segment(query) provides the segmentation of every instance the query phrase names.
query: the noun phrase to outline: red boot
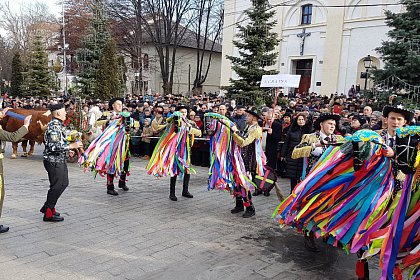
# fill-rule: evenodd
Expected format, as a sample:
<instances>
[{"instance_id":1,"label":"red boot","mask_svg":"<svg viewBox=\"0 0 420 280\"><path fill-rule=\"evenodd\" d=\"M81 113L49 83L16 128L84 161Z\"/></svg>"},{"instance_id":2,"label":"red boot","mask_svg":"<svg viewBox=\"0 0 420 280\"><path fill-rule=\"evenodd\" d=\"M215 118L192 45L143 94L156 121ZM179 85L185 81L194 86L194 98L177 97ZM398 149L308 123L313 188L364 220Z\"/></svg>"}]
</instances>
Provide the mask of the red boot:
<instances>
[{"instance_id":1,"label":"red boot","mask_svg":"<svg viewBox=\"0 0 420 280\"><path fill-rule=\"evenodd\" d=\"M43 220L43 221L48 222L60 222L64 220L64 218L56 215L54 215L54 209L48 208L47 207L44 215Z\"/></svg>"},{"instance_id":2,"label":"red boot","mask_svg":"<svg viewBox=\"0 0 420 280\"><path fill-rule=\"evenodd\" d=\"M369 275L368 262L365 260L358 260L356 264L356 272L358 279L359 280L369 280Z\"/></svg>"}]
</instances>

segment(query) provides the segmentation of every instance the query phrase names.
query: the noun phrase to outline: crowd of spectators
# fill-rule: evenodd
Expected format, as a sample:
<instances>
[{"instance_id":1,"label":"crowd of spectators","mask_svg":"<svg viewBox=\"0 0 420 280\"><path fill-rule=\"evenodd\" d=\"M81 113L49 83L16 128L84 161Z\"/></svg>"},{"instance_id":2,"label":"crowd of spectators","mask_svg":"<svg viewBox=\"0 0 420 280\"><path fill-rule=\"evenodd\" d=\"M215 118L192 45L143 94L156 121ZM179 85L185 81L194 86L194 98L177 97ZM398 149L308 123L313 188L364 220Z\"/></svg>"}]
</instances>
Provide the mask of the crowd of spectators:
<instances>
[{"instance_id":1,"label":"crowd of spectators","mask_svg":"<svg viewBox=\"0 0 420 280\"><path fill-rule=\"evenodd\" d=\"M336 132L343 135L353 133L360 129L367 128L378 130L386 127L380 108L373 110L374 101L363 98L355 93L350 96L334 94L330 97L311 94L292 94L280 97L276 106L259 108L262 119L260 124L263 129L263 145L268 156L268 165L274 169L282 176L288 175L292 180L296 181L301 173L301 168L291 157L291 151L300 141L302 135L313 131L312 124L321 113L330 112L341 115L341 120ZM165 119L171 115L179 104L187 105L191 108L189 116L203 132L203 139L198 139L192 148L192 164L203 166L209 166L209 149L205 127L204 113L209 112L214 112L228 117L237 124L240 131L244 131L246 127L244 111L252 106L243 106L239 100L230 100L215 93L195 94L189 97L170 95L163 96L157 93L153 95L127 95L125 99L124 110L130 112L132 118L139 122L139 127L132 132L131 154L148 160L162 132L153 128L164 123ZM49 104L56 102L63 102L69 112L70 118L79 108L86 119L92 112L93 106L105 116L109 110L107 100L94 100L71 98L53 98L49 99L23 98L3 96L2 107L22 108L40 110L48 108ZM420 110L416 110L414 123L419 121Z\"/></svg>"}]
</instances>

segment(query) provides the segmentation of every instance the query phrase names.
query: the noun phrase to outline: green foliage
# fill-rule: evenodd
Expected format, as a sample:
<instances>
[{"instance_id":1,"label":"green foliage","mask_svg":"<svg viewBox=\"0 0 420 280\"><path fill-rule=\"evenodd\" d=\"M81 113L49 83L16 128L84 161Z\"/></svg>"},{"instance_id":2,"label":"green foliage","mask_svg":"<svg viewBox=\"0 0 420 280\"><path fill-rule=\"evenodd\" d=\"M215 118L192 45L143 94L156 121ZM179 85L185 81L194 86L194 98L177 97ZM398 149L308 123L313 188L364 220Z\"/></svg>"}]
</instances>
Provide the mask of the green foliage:
<instances>
[{"instance_id":1,"label":"green foliage","mask_svg":"<svg viewBox=\"0 0 420 280\"><path fill-rule=\"evenodd\" d=\"M239 32L236 39L233 43L238 49L239 53L239 57L233 56L226 56L232 63L232 68L240 78L236 79L230 79L230 86L224 87L227 92L228 97L235 98L246 98L243 100L248 100L247 104L261 105L272 99L267 90L259 87L261 79L263 75L274 74L275 71L266 70L266 68L274 65L278 54L275 50L279 42L277 34L271 31L277 22L272 19L276 11L270 11L270 5L268 0L254 0L252 8L245 12L248 17L250 22L245 26L238 25Z\"/></svg>"},{"instance_id":2,"label":"green foliage","mask_svg":"<svg viewBox=\"0 0 420 280\"><path fill-rule=\"evenodd\" d=\"M79 66L79 73L82 95L83 93L86 97L95 98L101 98L97 86L102 83L98 79L98 75L101 56L104 48L111 37L108 27L108 19L104 2L103 0L95 0L92 6L93 16L89 23L89 26L87 31L87 35L83 41L83 48L77 52L77 59Z\"/></svg>"},{"instance_id":3,"label":"green foliage","mask_svg":"<svg viewBox=\"0 0 420 280\"><path fill-rule=\"evenodd\" d=\"M386 10L386 24L392 28L388 33L390 40L383 42L381 47L377 48L376 51L381 54L385 64L384 70L374 70L374 79L377 83L393 75L397 76L406 82L413 85L420 85L420 12L420 2L417 0L403 0L400 2L406 6L406 12L402 13L393 13Z\"/></svg>"},{"instance_id":4,"label":"green foliage","mask_svg":"<svg viewBox=\"0 0 420 280\"><path fill-rule=\"evenodd\" d=\"M361 97L367 101L365 103L371 105L372 109L378 111L382 111L384 106L389 105L394 105L403 104L405 108L414 109L418 109L418 101L414 98L406 95L398 94L393 90L377 90L375 91L366 91L362 93L364 95Z\"/></svg>"},{"instance_id":5,"label":"green foliage","mask_svg":"<svg viewBox=\"0 0 420 280\"><path fill-rule=\"evenodd\" d=\"M17 51L14 56L12 62L12 75L11 80L10 95L15 96L21 96L22 92L23 78L23 64L19 53Z\"/></svg>"},{"instance_id":6,"label":"green foliage","mask_svg":"<svg viewBox=\"0 0 420 280\"><path fill-rule=\"evenodd\" d=\"M116 45L114 40L109 39L102 51L101 56L99 62L99 66L97 76L97 83L96 88L97 96L103 100L108 100L116 96L120 96L120 78L119 71L118 58L116 54Z\"/></svg>"},{"instance_id":7,"label":"green foliage","mask_svg":"<svg viewBox=\"0 0 420 280\"><path fill-rule=\"evenodd\" d=\"M28 96L49 97L51 93L50 91L52 86L52 78L48 64L48 56L46 51L45 44L41 36L35 36L32 45L30 49L28 63L28 69L25 74L24 85L25 90L22 91L23 95Z\"/></svg>"},{"instance_id":8,"label":"green foliage","mask_svg":"<svg viewBox=\"0 0 420 280\"><path fill-rule=\"evenodd\" d=\"M6 93L9 93L10 89L10 86L6 84L6 82L5 81L1 81L0 88L0 92L2 95Z\"/></svg>"}]
</instances>

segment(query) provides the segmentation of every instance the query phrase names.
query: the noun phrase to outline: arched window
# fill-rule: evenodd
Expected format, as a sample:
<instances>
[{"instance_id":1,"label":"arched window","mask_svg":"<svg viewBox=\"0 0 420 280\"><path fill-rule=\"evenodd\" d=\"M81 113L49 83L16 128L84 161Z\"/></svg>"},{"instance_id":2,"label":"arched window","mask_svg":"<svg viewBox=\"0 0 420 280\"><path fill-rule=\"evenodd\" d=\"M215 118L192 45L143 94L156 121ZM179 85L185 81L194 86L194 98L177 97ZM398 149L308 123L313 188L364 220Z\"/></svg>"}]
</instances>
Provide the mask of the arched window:
<instances>
[{"instance_id":1,"label":"arched window","mask_svg":"<svg viewBox=\"0 0 420 280\"><path fill-rule=\"evenodd\" d=\"M312 14L312 4L302 5L302 11L301 24L303 25L307 24L311 24Z\"/></svg>"}]
</instances>

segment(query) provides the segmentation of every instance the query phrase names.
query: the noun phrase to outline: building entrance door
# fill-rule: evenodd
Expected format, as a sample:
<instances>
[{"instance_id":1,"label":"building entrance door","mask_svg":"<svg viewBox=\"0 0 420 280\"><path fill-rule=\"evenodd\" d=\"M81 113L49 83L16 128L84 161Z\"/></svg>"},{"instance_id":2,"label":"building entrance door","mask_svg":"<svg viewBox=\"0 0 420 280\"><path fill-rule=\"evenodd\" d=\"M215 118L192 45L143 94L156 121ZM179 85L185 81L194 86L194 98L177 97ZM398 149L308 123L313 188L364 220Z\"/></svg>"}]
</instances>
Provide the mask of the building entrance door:
<instances>
[{"instance_id":1,"label":"building entrance door","mask_svg":"<svg viewBox=\"0 0 420 280\"><path fill-rule=\"evenodd\" d=\"M311 82L312 70L313 60L311 59L302 59L304 60L299 60L295 61L296 69L294 74L301 75L301 77L299 86L300 87L295 89L295 93L301 93L305 92L308 93L311 86Z\"/></svg>"}]
</instances>

